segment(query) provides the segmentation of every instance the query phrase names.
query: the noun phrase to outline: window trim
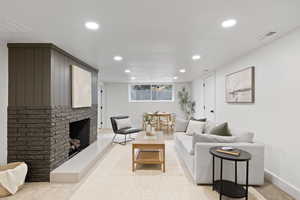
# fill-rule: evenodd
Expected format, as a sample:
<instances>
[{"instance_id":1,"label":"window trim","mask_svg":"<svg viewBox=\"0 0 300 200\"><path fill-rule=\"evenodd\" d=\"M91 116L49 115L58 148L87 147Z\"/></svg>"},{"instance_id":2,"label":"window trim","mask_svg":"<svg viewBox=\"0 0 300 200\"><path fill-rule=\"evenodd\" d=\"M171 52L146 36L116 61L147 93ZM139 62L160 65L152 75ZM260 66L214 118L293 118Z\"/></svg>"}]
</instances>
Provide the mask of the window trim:
<instances>
[{"instance_id":1,"label":"window trim","mask_svg":"<svg viewBox=\"0 0 300 200\"><path fill-rule=\"evenodd\" d=\"M132 83L128 84L128 101L131 103L151 103L168 102L174 102L175 100L175 84L173 83L169 83L165 82L167 83ZM152 85L172 85L172 99L170 100L152 100ZM131 89L133 85L150 85L151 96L151 100L132 100L131 97Z\"/></svg>"}]
</instances>

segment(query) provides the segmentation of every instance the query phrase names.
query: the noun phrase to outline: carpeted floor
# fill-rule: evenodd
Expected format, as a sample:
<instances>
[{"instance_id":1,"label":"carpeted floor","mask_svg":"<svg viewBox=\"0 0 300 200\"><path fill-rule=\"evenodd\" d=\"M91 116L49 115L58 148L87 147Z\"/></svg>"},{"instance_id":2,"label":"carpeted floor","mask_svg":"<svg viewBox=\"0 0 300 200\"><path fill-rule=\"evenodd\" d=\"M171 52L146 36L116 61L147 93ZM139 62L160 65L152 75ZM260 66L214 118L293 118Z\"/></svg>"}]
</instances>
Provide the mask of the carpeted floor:
<instances>
[{"instance_id":1,"label":"carpeted floor","mask_svg":"<svg viewBox=\"0 0 300 200\"><path fill-rule=\"evenodd\" d=\"M115 200L119 199L126 200L180 200L215 200L219 199L218 194L211 189L211 186L200 186L193 184L188 174L177 157L173 145L174 144L172 140L166 140L166 173L162 173L157 166L140 166L140 169L133 173L131 169L131 144L127 144L126 146L119 145L115 145L103 160L78 188L72 195L71 200L78 200L87 199L91 200L95 199ZM249 200L265 200L252 186L249 191L250 193ZM228 199L230 198L223 197L223 199Z\"/></svg>"}]
</instances>

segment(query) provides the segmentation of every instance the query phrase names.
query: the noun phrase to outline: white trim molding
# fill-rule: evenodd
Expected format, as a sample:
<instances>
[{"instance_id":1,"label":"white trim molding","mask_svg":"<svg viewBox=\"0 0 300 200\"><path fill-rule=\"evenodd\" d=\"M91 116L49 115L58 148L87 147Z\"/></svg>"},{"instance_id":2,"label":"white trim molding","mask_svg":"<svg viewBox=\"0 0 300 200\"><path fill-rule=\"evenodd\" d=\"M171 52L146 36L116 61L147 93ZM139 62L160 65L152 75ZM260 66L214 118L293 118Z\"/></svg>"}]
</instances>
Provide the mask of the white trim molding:
<instances>
[{"instance_id":1,"label":"white trim molding","mask_svg":"<svg viewBox=\"0 0 300 200\"><path fill-rule=\"evenodd\" d=\"M267 180L278 187L282 190L289 194L290 195L297 200L300 200L300 189L289 183L273 173L268 170L265 169L265 179Z\"/></svg>"}]
</instances>

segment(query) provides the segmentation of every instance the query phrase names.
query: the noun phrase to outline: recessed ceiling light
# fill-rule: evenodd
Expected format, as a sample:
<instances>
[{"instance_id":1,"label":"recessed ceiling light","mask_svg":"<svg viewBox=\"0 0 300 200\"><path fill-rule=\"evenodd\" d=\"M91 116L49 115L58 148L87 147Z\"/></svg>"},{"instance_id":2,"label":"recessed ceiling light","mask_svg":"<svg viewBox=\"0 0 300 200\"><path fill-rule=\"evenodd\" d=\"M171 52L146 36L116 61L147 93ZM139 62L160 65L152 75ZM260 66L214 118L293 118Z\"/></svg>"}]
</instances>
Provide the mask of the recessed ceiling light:
<instances>
[{"instance_id":1,"label":"recessed ceiling light","mask_svg":"<svg viewBox=\"0 0 300 200\"><path fill-rule=\"evenodd\" d=\"M235 26L237 23L238 22L234 19L229 19L222 22L222 27L225 28L229 28Z\"/></svg>"},{"instance_id":2,"label":"recessed ceiling light","mask_svg":"<svg viewBox=\"0 0 300 200\"><path fill-rule=\"evenodd\" d=\"M194 60L198 60L202 57L200 55L196 54L192 56L192 59Z\"/></svg>"},{"instance_id":3,"label":"recessed ceiling light","mask_svg":"<svg viewBox=\"0 0 300 200\"><path fill-rule=\"evenodd\" d=\"M179 72L184 73L187 71L184 69L180 69Z\"/></svg>"},{"instance_id":4,"label":"recessed ceiling light","mask_svg":"<svg viewBox=\"0 0 300 200\"><path fill-rule=\"evenodd\" d=\"M128 68L127 70L126 68L125 73L130 73L131 72Z\"/></svg>"},{"instance_id":5,"label":"recessed ceiling light","mask_svg":"<svg viewBox=\"0 0 300 200\"><path fill-rule=\"evenodd\" d=\"M95 22L86 22L85 24L86 28L91 30L95 30L99 29L99 24L98 24Z\"/></svg>"},{"instance_id":6,"label":"recessed ceiling light","mask_svg":"<svg viewBox=\"0 0 300 200\"><path fill-rule=\"evenodd\" d=\"M135 77L131 77L131 80L135 80L137 78Z\"/></svg>"},{"instance_id":7,"label":"recessed ceiling light","mask_svg":"<svg viewBox=\"0 0 300 200\"><path fill-rule=\"evenodd\" d=\"M114 56L113 60L114 59L116 61L122 61L123 59L123 57L119 56Z\"/></svg>"},{"instance_id":8,"label":"recessed ceiling light","mask_svg":"<svg viewBox=\"0 0 300 200\"><path fill-rule=\"evenodd\" d=\"M176 80L179 78L176 76L174 76L173 79Z\"/></svg>"}]
</instances>

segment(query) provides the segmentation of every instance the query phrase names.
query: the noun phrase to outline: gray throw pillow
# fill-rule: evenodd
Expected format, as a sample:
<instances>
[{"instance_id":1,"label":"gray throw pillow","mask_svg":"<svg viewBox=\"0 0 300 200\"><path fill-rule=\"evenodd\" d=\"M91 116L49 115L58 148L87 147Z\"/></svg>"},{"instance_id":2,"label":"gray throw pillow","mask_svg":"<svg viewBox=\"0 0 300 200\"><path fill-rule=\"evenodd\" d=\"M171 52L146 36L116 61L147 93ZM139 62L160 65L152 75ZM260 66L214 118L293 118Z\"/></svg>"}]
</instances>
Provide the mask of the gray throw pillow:
<instances>
[{"instance_id":1,"label":"gray throw pillow","mask_svg":"<svg viewBox=\"0 0 300 200\"><path fill-rule=\"evenodd\" d=\"M224 136L232 136L228 128L228 124L227 122L222 124L221 124L215 127L210 130L209 134L213 135Z\"/></svg>"}]
</instances>

